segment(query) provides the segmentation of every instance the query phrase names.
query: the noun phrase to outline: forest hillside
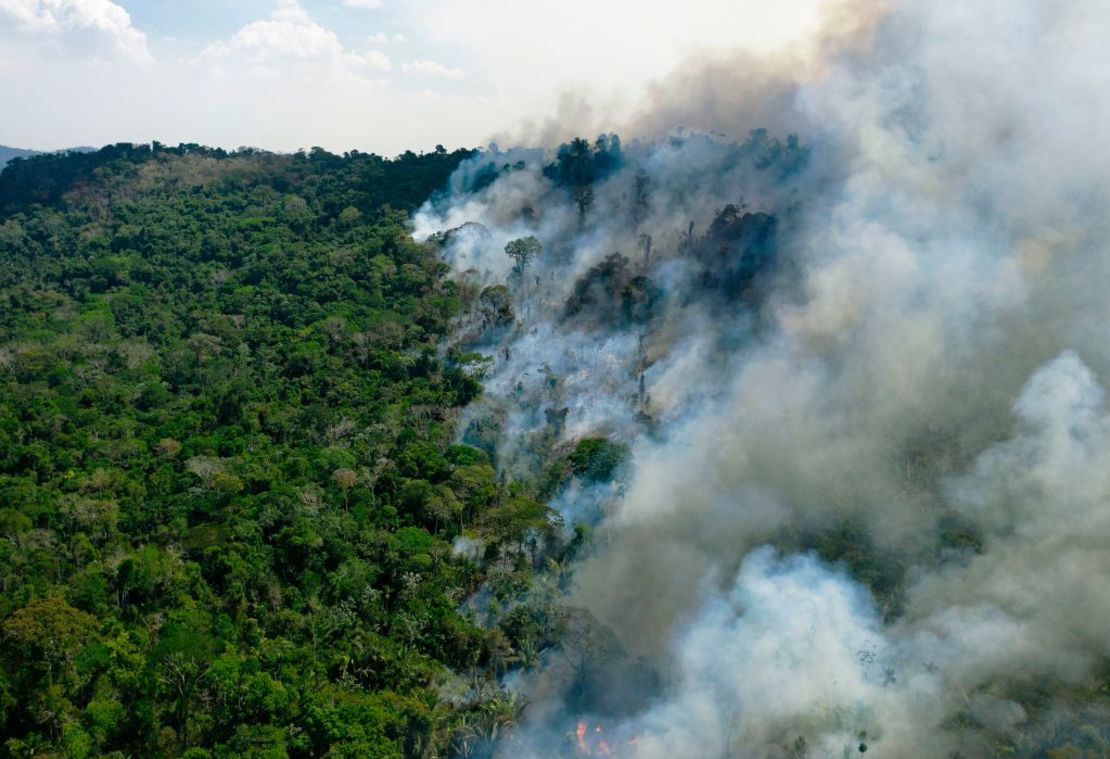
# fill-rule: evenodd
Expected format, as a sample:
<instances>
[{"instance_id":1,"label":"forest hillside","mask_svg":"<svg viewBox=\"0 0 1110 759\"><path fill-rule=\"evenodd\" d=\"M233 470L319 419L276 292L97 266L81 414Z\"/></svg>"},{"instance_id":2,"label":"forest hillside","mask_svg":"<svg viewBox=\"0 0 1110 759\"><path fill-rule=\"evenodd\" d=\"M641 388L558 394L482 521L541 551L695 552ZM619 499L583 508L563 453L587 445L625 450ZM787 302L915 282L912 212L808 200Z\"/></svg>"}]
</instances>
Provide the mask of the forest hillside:
<instances>
[{"instance_id":1,"label":"forest hillside","mask_svg":"<svg viewBox=\"0 0 1110 759\"><path fill-rule=\"evenodd\" d=\"M236 152L154 144L15 160L0 176L0 693L0 756L394 756L443 754L470 709L496 722L510 707L462 682L499 651L499 633L482 630L459 613L460 602L483 582L474 566L453 556L450 541L466 528L515 542L524 529L546 520L545 506L499 486L483 451L451 444L458 411L481 387L437 349L461 300L433 247L412 242L408 212L441 186L469 151L405 154L391 160L368 154ZM453 687L464 695L450 705L443 696Z\"/></svg>"}]
</instances>

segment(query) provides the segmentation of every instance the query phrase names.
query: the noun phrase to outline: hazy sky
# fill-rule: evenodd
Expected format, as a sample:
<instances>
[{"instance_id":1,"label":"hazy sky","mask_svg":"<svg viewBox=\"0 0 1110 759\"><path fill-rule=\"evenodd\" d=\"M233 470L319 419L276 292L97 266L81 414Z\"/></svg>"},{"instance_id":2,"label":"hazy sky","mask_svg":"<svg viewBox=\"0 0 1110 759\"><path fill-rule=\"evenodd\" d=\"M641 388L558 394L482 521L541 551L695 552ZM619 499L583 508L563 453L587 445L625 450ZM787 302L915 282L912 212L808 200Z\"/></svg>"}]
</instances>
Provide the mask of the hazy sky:
<instances>
[{"instance_id":1,"label":"hazy sky","mask_svg":"<svg viewBox=\"0 0 1110 759\"><path fill-rule=\"evenodd\" d=\"M817 27L819 0L558 0L96 0L0 0L0 144L45 149L123 141L197 142L228 147L250 145L285 151L318 145L334 150L357 148L391 155L404 149L485 145L490 135L530 119L558 116L559 95L571 91L608 104L634 100L644 86L696 52L738 48L767 53L804 38Z\"/></svg>"}]
</instances>

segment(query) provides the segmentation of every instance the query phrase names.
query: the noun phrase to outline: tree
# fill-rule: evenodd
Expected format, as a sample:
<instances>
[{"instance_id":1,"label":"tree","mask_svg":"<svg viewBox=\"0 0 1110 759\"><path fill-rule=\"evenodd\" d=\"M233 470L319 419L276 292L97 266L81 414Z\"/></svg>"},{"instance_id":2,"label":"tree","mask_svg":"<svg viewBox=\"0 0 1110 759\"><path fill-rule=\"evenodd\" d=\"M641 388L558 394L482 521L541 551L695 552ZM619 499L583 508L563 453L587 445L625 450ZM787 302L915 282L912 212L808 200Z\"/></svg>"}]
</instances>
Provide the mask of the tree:
<instances>
[{"instance_id":1,"label":"tree","mask_svg":"<svg viewBox=\"0 0 1110 759\"><path fill-rule=\"evenodd\" d=\"M568 458L573 473L587 481L597 482L610 480L628 457L628 449L625 445L611 442L603 438L587 438L580 441Z\"/></svg>"},{"instance_id":2,"label":"tree","mask_svg":"<svg viewBox=\"0 0 1110 759\"><path fill-rule=\"evenodd\" d=\"M575 202L578 208L580 220L584 220L585 216L592 206L594 202L595 196L594 190L589 186L583 186L581 187L576 187L573 194Z\"/></svg>"},{"instance_id":3,"label":"tree","mask_svg":"<svg viewBox=\"0 0 1110 759\"><path fill-rule=\"evenodd\" d=\"M344 510L349 511L349 491L358 482L358 474L354 470L347 468L338 468L332 473L332 477L343 493L344 497Z\"/></svg>"},{"instance_id":4,"label":"tree","mask_svg":"<svg viewBox=\"0 0 1110 759\"><path fill-rule=\"evenodd\" d=\"M530 236L513 240L506 244L505 251L514 261L514 273L522 273L529 263L537 257L542 252L543 246L536 236Z\"/></svg>"},{"instance_id":5,"label":"tree","mask_svg":"<svg viewBox=\"0 0 1110 759\"><path fill-rule=\"evenodd\" d=\"M13 613L2 625L4 640L27 665L44 664L49 678L55 670L68 664L74 656L95 634L96 620L92 615L74 608L59 597L51 596L31 603Z\"/></svg>"}]
</instances>

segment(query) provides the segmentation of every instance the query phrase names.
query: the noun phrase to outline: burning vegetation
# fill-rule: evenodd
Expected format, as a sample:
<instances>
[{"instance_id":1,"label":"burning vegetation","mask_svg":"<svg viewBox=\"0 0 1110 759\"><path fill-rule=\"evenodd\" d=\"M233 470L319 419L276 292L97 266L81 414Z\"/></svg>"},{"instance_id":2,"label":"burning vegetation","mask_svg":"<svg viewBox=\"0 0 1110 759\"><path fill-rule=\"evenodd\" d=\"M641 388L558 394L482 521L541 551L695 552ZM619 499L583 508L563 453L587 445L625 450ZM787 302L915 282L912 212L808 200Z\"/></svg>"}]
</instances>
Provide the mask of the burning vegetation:
<instances>
[{"instance_id":1,"label":"burning vegetation","mask_svg":"<svg viewBox=\"0 0 1110 759\"><path fill-rule=\"evenodd\" d=\"M770 76L750 93L749 110L799 134L757 130L740 139L684 129L641 139L575 139L554 151L490 151L462 166L448 194L429 202L417 217L416 237L479 223L483 234L432 239L470 299L447 351L487 357L477 369L486 391L460 418L459 439L489 452L500 476L552 506L557 525L529 544L530 580L475 608L516 647L537 652L502 682L530 700L522 724L491 751L501 756L764 756L768 757L1074 755L1106 750L1109 703L1100 691L1110 654L1099 624L1110 619L1110 598L1088 580L1110 574L1105 460L1110 454L1110 422L1102 401L1110 355L1100 337L1109 230L1093 199L1110 195L1110 166L1050 134L1095 135L1070 83L1098 53L1082 39L1084 13L1030 0L1004 12L898 0L878 14L860 4L851 35L830 39L823 69L805 82ZM662 92L658 110L720 125L721 113L692 95L728 87L729 67L708 63L681 94ZM1026 32L1034 24L1076 44L1066 56ZM1084 89L1103 122L1106 89ZM1019 82L1034 81L1044 102L1031 102Z\"/></svg>"}]
</instances>

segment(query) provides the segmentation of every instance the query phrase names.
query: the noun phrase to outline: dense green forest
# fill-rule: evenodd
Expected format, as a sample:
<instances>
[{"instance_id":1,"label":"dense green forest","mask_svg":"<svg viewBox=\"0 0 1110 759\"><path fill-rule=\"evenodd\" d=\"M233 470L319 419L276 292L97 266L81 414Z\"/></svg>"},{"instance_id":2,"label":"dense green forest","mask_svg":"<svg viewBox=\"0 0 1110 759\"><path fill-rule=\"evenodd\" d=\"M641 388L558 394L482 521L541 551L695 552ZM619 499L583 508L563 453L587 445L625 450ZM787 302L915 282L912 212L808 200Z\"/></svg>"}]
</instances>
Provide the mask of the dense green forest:
<instances>
[{"instance_id":1,"label":"dense green forest","mask_svg":"<svg viewBox=\"0 0 1110 759\"><path fill-rule=\"evenodd\" d=\"M538 564L561 559L534 555L535 535L556 523L534 493L498 481L486 452L452 443L458 410L481 391L460 357L442 354L444 330L467 296L448 278L433 243L412 242L407 213L440 187L468 151L405 154L391 161L369 154L226 152L189 144L171 148L156 144L15 160L0 175L0 752L15 757L417 756L476 755L519 716L521 705L495 683L505 668L534 655L554 626L542 602L518 604L492 626L460 610L479 587L520 595ZM464 532L484 547L484 561L469 561L451 547ZM590 467L588 446L565 460L560 477Z\"/></svg>"}]
</instances>

